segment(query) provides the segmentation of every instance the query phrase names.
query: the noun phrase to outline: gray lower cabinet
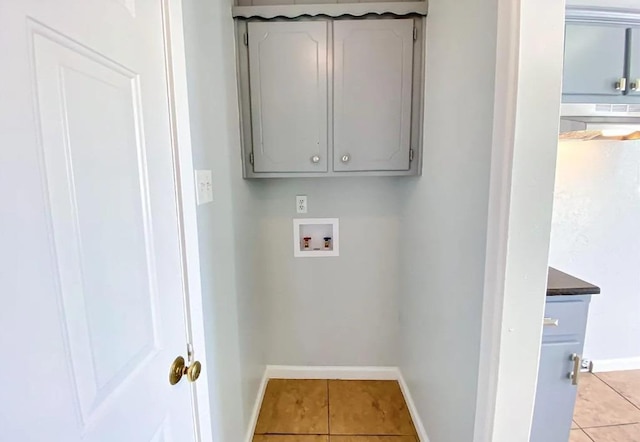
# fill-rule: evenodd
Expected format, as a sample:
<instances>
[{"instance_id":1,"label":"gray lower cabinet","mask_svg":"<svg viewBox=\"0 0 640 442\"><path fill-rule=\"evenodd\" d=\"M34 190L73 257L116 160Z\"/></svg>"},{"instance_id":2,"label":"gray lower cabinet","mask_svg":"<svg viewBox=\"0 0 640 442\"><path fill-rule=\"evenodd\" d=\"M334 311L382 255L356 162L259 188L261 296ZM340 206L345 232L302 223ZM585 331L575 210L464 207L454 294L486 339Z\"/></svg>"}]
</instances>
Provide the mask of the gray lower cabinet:
<instances>
[{"instance_id":1,"label":"gray lower cabinet","mask_svg":"<svg viewBox=\"0 0 640 442\"><path fill-rule=\"evenodd\" d=\"M354 175L419 175L422 126L423 59L422 18L367 18L367 19L323 18L288 20L249 21L238 23L238 66L241 101L244 176L249 178L335 176Z\"/></svg>"},{"instance_id":2,"label":"gray lower cabinet","mask_svg":"<svg viewBox=\"0 0 640 442\"><path fill-rule=\"evenodd\" d=\"M584 341L590 296L548 296L545 312L545 318L535 406L530 442L568 442L577 392L574 380L576 376L579 384L579 373L574 373L574 365L580 363Z\"/></svg>"}]
</instances>

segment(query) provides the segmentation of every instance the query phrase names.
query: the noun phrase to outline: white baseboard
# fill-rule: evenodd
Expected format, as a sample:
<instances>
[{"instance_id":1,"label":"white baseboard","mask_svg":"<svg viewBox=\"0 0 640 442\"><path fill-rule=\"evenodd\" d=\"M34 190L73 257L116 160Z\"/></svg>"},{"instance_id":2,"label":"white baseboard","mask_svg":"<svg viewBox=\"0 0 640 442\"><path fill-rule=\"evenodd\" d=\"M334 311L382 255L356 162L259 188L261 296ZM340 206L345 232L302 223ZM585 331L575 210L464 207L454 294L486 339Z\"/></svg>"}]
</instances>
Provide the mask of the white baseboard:
<instances>
[{"instance_id":1,"label":"white baseboard","mask_svg":"<svg viewBox=\"0 0 640 442\"><path fill-rule=\"evenodd\" d=\"M400 370L398 368L398 378L397 380L399 384L403 394L406 402L418 436L420 442L430 442L428 437L425 429L409 390L408 386L405 381Z\"/></svg>"},{"instance_id":2,"label":"white baseboard","mask_svg":"<svg viewBox=\"0 0 640 442\"><path fill-rule=\"evenodd\" d=\"M358 367L336 366L290 366L268 365L266 368L266 376L270 379L331 379L354 380L398 380L398 367Z\"/></svg>"},{"instance_id":3,"label":"white baseboard","mask_svg":"<svg viewBox=\"0 0 640 442\"><path fill-rule=\"evenodd\" d=\"M602 372L621 371L632 370L636 370L640 369L640 357L636 357L634 358L617 359L599 360L592 360L592 364L591 371L595 373Z\"/></svg>"},{"instance_id":4,"label":"white baseboard","mask_svg":"<svg viewBox=\"0 0 640 442\"><path fill-rule=\"evenodd\" d=\"M420 442L430 442L414 403L407 385L398 367L356 367L334 366L291 366L267 365L249 424L246 442L251 442L256 426L260 408L265 392L266 386L269 379L329 379L352 380L396 380L399 384L417 432Z\"/></svg>"},{"instance_id":5,"label":"white baseboard","mask_svg":"<svg viewBox=\"0 0 640 442\"><path fill-rule=\"evenodd\" d=\"M267 384L269 379L267 376L267 372L266 369L262 378L257 397L255 402L247 431L246 438L245 437L246 442L252 442L259 415L260 410L263 400Z\"/></svg>"}]
</instances>

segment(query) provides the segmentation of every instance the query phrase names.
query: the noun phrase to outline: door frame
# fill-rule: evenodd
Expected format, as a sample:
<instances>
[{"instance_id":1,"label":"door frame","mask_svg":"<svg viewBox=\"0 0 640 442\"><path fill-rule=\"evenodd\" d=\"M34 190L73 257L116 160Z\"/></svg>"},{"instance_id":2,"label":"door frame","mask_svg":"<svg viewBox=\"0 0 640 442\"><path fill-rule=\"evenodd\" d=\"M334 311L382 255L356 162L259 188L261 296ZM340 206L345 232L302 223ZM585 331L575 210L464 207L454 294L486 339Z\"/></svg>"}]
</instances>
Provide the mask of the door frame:
<instances>
[{"instance_id":1,"label":"door frame","mask_svg":"<svg viewBox=\"0 0 640 442\"><path fill-rule=\"evenodd\" d=\"M192 346L194 359L207 361L206 349L205 318L201 282L196 203L196 190L194 178L193 156L191 138L185 47L183 25L182 0L162 0L163 32L170 120L172 153L174 162L174 177L180 237L180 246L186 328L185 335ZM193 416L197 442L213 442L211 403L208 372L206 365L198 381L191 384Z\"/></svg>"},{"instance_id":2,"label":"door frame","mask_svg":"<svg viewBox=\"0 0 640 442\"><path fill-rule=\"evenodd\" d=\"M560 112L564 34L565 0L500 0L498 1L494 116L482 322L474 433L474 442L504 442L529 440L534 408L545 302L558 129Z\"/></svg>"}]
</instances>

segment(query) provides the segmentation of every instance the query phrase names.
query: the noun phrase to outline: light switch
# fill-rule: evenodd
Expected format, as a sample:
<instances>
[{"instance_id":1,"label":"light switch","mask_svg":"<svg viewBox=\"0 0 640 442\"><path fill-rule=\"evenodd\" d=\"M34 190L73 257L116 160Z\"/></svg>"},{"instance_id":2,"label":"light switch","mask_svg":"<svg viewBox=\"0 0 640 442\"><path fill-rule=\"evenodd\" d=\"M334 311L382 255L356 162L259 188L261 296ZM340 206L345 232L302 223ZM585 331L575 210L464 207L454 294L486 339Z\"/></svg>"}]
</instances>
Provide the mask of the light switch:
<instances>
[{"instance_id":1,"label":"light switch","mask_svg":"<svg viewBox=\"0 0 640 442\"><path fill-rule=\"evenodd\" d=\"M197 204L200 205L214 201L213 200L212 173L212 170L195 170L196 190L196 196Z\"/></svg>"}]
</instances>

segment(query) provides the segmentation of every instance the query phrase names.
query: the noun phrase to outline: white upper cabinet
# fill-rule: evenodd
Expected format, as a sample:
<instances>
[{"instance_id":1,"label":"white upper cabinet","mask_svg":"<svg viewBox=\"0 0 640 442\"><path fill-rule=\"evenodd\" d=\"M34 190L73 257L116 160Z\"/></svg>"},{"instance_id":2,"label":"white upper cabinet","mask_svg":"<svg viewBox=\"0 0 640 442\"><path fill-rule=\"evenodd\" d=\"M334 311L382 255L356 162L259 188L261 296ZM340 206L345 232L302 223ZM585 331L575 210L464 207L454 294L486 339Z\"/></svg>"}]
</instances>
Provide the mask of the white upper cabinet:
<instances>
[{"instance_id":1,"label":"white upper cabinet","mask_svg":"<svg viewBox=\"0 0 640 442\"><path fill-rule=\"evenodd\" d=\"M334 22L334 156L333 163L334 171L388 171L409 170L410 166L414 23L412 19L384 19L380 20L343 20Z\"/></svg>"},{"instance_id":2,"label":"white upper cabinet","mask_svg":"<svg viewBox=\"0 0 640 442\"><path fill-rule=\"evenodd\" d=\"M341 17L238 21L237 29L244 176L248 178L378 175L415 175L420 173L423 105L423 21L422 17L349 19Z\"/></svg>"},{"instance_id":3,"label":"white upper cabinet","mask_svg":"<svg viewBox=\"0 0 640 442\"><path fill-rule=\"evenodd\" d=\"M249 22L248 27L249 69L253 147L253 167L255 172L327 172L328 135L327 94L328 83L327 66L327 21L307 21L303 22Z\"/></svg>"}]
</instances>

